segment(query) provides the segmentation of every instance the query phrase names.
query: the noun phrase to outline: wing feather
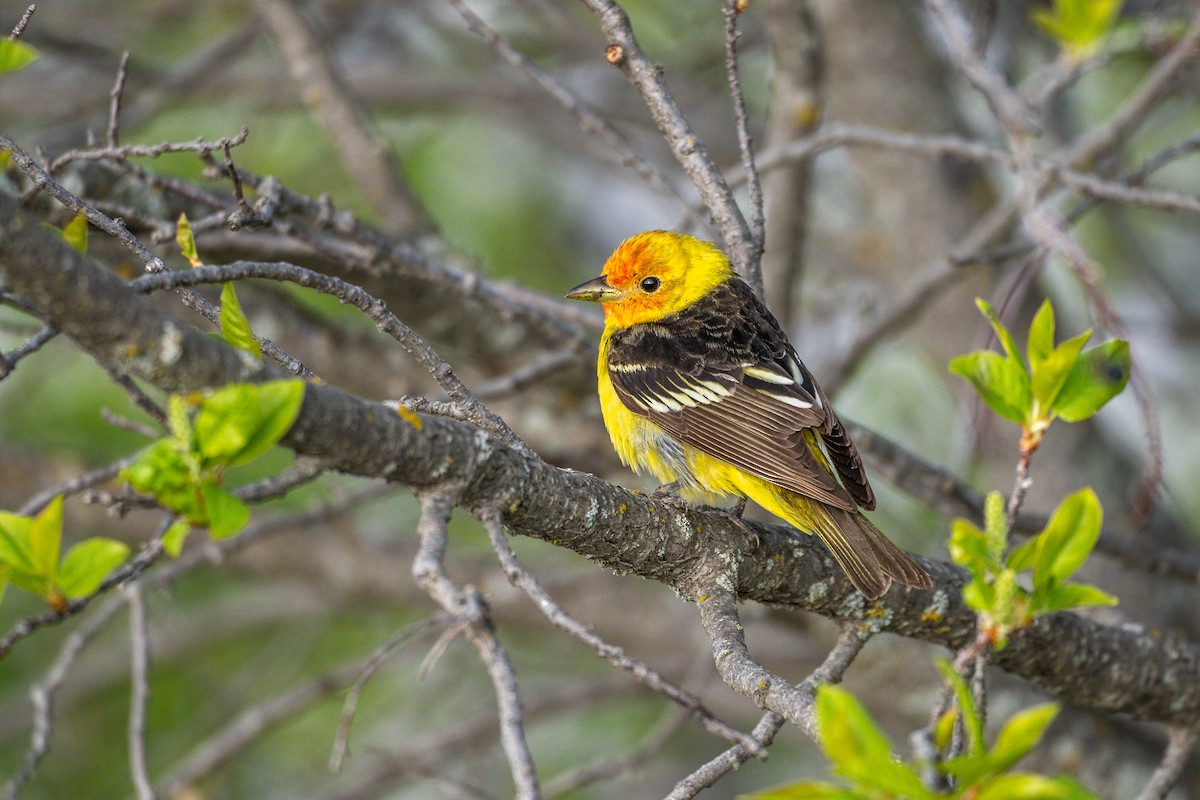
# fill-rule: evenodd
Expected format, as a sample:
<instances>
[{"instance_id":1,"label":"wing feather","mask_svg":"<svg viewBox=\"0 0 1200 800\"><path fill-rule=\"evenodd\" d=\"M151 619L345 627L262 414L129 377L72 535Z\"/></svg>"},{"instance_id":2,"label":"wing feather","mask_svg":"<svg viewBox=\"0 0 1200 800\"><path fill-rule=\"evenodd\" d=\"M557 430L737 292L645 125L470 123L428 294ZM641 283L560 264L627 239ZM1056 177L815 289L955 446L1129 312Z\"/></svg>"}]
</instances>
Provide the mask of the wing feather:
<instances>
[{"instance_id":1,"label":"wing feather","mask_svg":"<svg viewBox=\"0 0 1200 800\"><path fill-rule=\"evenodd\" d=\"M615 334L609 347L608 368L618 396L631 412L653 421L677 439L773 483L846 511L874 507L874 499L856 450L820 390L775 321L744 283L734 278L700 303L641 331L637 325ZM813 429L844 486L819 461L802 431Z\"/></svg>"}]
</instances>

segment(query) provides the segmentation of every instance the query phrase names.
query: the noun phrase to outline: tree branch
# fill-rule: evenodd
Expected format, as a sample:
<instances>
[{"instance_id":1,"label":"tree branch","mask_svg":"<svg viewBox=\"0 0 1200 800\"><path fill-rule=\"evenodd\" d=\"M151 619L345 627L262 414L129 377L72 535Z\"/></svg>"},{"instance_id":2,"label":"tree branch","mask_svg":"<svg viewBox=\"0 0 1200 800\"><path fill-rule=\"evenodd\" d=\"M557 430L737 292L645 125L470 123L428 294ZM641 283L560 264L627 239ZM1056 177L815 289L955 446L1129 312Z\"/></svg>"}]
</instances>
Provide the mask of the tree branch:
<instances>
[{"instance_id":1,"label":"tree branch","mask_svg":"<svg viewBox=\"0 0 1200 800\"><path fill-rule=\"evenodd\" d=\"M634 573L675 587L685 598L698 599L698 586L712 586L712 561L737 566L727 590L740 599L795 606L836 619L858 619L873 632L887 631L959 650L975 634L975 617L961 599L962 572L954 566L923 558L935 587L919 592L895 588L876 604L864 601L820 544L785 527L753 524L761 544L751 553L744 533L721 514L678 510L582 473L556 468L488 437L470 425L430 416L409 422L378 404L364 402L328 385L309 384L299 418L282 443L346 473L387 478L420 491L461 483L461 505L469 509L499 507L508 530L564 546L621 573ZM70 248L19 208L16 200L0 194L0 281L101 361L114 364L171 392L186 392L234 381L258 381L282 377L280 370L247 357L195 331L131 292L118 278ZM1039 619L1034 625L1015 634L993 663L1071 702L1097 710L1128 713L1135 718L1187 725L1200 720L1200 647L1177 637L1128 626L1111 627L1068 612Z\"/></svg>"}]
</instances>

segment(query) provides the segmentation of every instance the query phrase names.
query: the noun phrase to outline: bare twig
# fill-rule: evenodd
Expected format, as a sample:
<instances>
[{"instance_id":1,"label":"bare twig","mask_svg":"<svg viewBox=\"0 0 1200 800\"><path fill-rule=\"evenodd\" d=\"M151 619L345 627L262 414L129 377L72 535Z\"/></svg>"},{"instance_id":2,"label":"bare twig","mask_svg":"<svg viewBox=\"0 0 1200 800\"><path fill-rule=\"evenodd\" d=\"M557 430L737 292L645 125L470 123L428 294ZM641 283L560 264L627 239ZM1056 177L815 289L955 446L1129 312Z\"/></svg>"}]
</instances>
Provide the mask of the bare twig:
<instances>
[{"instance_id":1,"label":"bare twig","mask_svg":"<svg viewBox=\"0 0 1200 800\"><path fill-rule=\"evenodd\" d=\"M522 709L514 670L494 631L486 604L474 587L459 588L445 572L444 561L448 533L446 528L456 498L444 492L425 493L421 497L421 515L418 527L420 545L413 563L413 575L419 585L447 612L468 622L465 633L479 654L492 680L499 710L501 741L520 800L537 800L541 795L533 760L526 741Z\"/></svg>"},{"instance_id":2,"label":"bare twig","mask_svg":"<svg viewBox=\"0 0 1200 800\"><path fill-rule=\"evenodd\" d=\"M749 231L751 240L748 256L750 260L744 266L744 276L759 297L765 299L765 293L761 263L765 239L765 228L763 190L755 162L746 106L739 73L737 49L738 32L736 19L746 6L746 0L725 0L723 7L725 26L725 68L734 110L734 118L742 165L747 182L750 207Z\"/></svg>"},{"instance_id":3,"label":"bare twig","mask_svg":"<svg viewBox=\"0 0 1200 800\"><path fill-rule=\"evenodd\" d=\"M864 646L869 637L861 632L854 623L845 623L834 646L819 667L795 689L807 695L810 705L818 685L839 683L845 672ZM678 783L666 800L689 800L749 759L751 753L742 746L736 745L707 763ZM785 721L784 717L774 711L768 711L761 719L750 735L764 747L768 746ZM814 720L808 733L815 739L819 735Z\"/></svg>"},{"instance_id":4,"label":"bare twig","mask_svg":"<svg viewBox=\"0 0 1200 800\"><path fill-rule=\"evenodd\" d=\"M763 176L765 205L771 221L764 234L763 271L768 303L785 328L790 330L799 312L799 285L804 273L805 247L808 235L811 164L809 159L801 159L768 173L763 168L764 154L776 151L812 131L821 118L823 66L822 41L808 0L770 0L761 7L765 17L763 28L770 42L774 61L771 96L763 148L756 156L756 165ZM731 185L737 185L737 178L731 178Z\"/></svg>"},{"instance_id":5,"label":"bare twig","mask_svg":"<svg viewBox=\"0 0 1200 800\"><path fill-rule=\"evenodd\" d=\"M723 578L698 586L696 601L703 627L710 640L717 669L726 684L758 704L798 726L815 741L819 738L813 707L815 687L820 678L812 678L796 685L770 672L751 658L737 610L735 595L723 585ZM841 668L843 672L871 633L855 630L862 642L853 647L847 642L844 647L852 650Z\"/></svg>"},{"instance_id":6,"label":"bare twig","mask_svg":"<svg viewBox=\"0 0 1200 800\"><path fill-rule=\"evenodd\" d=\"M510 583L525 593L538 607L551 623L589 645L602 657L615 666L628 672L637 680L685 709L710 733L742 746L755 757L766 758L767 752L747 735L723 723L704 707L696 696L669 681L643 662L629 657L619 648L607 643L588 627L571 616L554 601L535 578L520 566L506 540L499 512L494 509L487 509L480 515L501 565Z\"/></svg>"},{"instance_id":7,"label":"bare twig","mask_svg":"<svg viewBox=\"0 0 1200 800\"><path fill-rule=\"evenodd\" d=\"M9 40L15 42L22 36L28 24L36 10L36 4L30 4L27 8L18 22L9 35Z\"/></svg>"},{"instance_id":8,"label":"bare twig","mask_svg":"<svg viewBox=\"0 0 1200 800\"><path fill-rule=\"evenodd\" d=\"M30 689L30 696L33 706L33 724L29 747L20 766L5 786L5 797L9 800L16 800L22 785L32 778L40 762L48 751L53 727L53 702L55 694L62 685L82 650L91 639L95 635L114 618L126 601L119 598L111 598L100 610L87 618L65 638L57 656L46 672L45 677Z\"/></svg>"},{"instance_id":9,"label":"bare twig","mask_svg":"<svg viewBox=\"0 0 1200 800\"><path fill-rule=\"evenodd\" d=\"M359 287L334 277L286 263L238 262L227 266L208 266L195 268L185 272L165 272L139 277L130 283L136 290L144 292L209 283L220 283L254 277L287 281L331 295L362 310L383 331L399 342L412 357L430 372L451 398L481 427L507 442L521 448L528 448L500 417L485 406L457 376L452 369L431 346L387 309L384 303Z\"/></svg>"},{"instance_id":10,"label":"bare twig","mask_svg":"<svg viewBox=\"0 0 1200 800\"><path fill-rule=\"evenodd\" d=\"M1161 761L1146 785L1136 800L1163 800L1178 781L1191 755L1196 747L1200 732L1195 728L1171 728L1168 737L1168 744Z\"/></svg>"},{"instance_id":11,"label":"bare twig","mask_svg":"<svg viewBox=\"0 0 1200 800\"><path fill-rule=\"evenodd\" d=\"M362 666L345 699L328 766L330 772L340 773L349 749L349 737L360 698L367 683L379 668L407 642L434 625L447 625L448 621L444 616L425 619L408 626L390 638L376 649Z\"/></svg>"},{"instance_id":12,"label":"bare twig","mask_svg":"<svg viewBox=\"0 0 1200 800\"><path fill-rule=\"evenodd\" d=\"M395 235L409 237L430 228L431 221L400 175L390 143L376 130L344 79L315 28L292 0L259 0L257 8L279 45L293 79L301 91L302 98L329 133L349 171L354 175L379 213L384 228Z\"/></svg>"},{"instance_id":13,"label":"bare twig","mask_svg":"<svg viewBox=\"0 0 1200 800\"><path fill-rule=\"evenodd\" d=\"M135 580L124 587L123 592L130 614L131 679L131 701L128 726L128 737L130 768L138 800L155 800L156 796L147 772L145 730L147 706L150 692L148 672L149 668L149 641L146 617L141 588Z\"/></svg>"},{"instance_id":14,"label":"bare twig","mask_svg":"<svg viewBox=\"0 0 1200 800\"><path fill-rule=\"evenodd\" d=\"M639 92L678 162L694 183L719 232L726 251L739 272L746 276L756 267L755 255L757 245L725 179L713 162L703 142L683 114L663 77L661 68L649 60L638 45L626 12L613 0L583 0L584 5L594 14L608 42L605 58L620 69Z\"/></svg>"},{"instance_id":15,"label":"bare twig","mask_svg":"<svg viewBox=\"0 0 1200 800\"><path fill-rule=\"evenodd\" d=\"M687 712L677 706L668 710L659 726L643 742L630 752L615 756L606 756L557 776L546 784L545 795L550 798L564 795L599 781L610 780L634 770L658 756L688 720Z\"/></svg>"},{"instance_id":16,"label":"bare twig","mask_svg":"<svg viewBox=\"0 0 1200 800\"><path fill-rule=\"evenodd\" d=\"M0 381L10 375L19 361L40 349L58 334L58 329L52 325L45 325L44 327L22 344L8 354L0 353Z\"/></svg>"},{"instance_id":17,"label":"bare twig","mask_svg":"<svg viewBox=\"0 0 1200 800\"><path fill-rule=\"evenodd\" d=\"M481 37L505 61L525 73L527 77L574 117L583 132L596 138L616 155L621 164L630 168L652 189L686 211L690 206L670 180L657 166L638 155L626 137L607 120L570 92L564 85L540 68L515 48L461 0L449 0L449 4L465 21L469 29Z\"/></svg>"},{"instance_id":18,"label":"bare twig","mask_svg":"<svg viewBox=\"0 0 1200 800\"><path fill-rule=\"evenodd\" d=\"M156 158L169 153L193 152L203 154L228 147L236 147L245 142L250 131L244 127L238 135L208 141L199 136L194 140L179 142L164 142L154 145L128 145L110 144L104 147L65 151L51 162L48 172L55 174L69 164L78 161L92 161L111 160L120 162L132 157Z\"/></svg>"},{"instance_id":19,"label":"bare twig","mask_svg":"<svg viewBox=\"0 0 1200 800\"><path fill-rule=\"evenodd\" d=\"M159 784L157 797L178 797L183 795L185 789L244 752L248 746L277 724L312 706L315 702L339 690L349 684L361 670L361 664L355 663L319 676L247 709L194 748Z\"/></svg>"},{"instance_id":20,"label":"bare twig","mask_svg":"<svg viewBox=\"0 0 1200 800\"><path fill-rule=\"evenodd\" d=\"M120 60L117 73L113 87L110 93L110 106L108 122L106 133L106 143L109 148L117 148L119 144L119 132L121 105L124 88L127 77L130 55L129 51L124 51Z\"/></svg>"}]
</instances>

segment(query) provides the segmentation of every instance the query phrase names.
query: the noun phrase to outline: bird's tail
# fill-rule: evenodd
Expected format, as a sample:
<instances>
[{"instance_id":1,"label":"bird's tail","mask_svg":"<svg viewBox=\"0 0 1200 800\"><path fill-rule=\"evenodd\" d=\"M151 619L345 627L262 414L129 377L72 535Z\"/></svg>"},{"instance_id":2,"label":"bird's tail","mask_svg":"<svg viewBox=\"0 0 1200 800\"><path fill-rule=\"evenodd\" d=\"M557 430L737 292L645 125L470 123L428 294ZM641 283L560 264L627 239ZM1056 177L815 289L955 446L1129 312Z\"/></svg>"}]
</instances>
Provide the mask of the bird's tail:
<instances>
[{"instance_id":1,"label":"bird's tail","mask_svg":"<svg viewBox=\"0 0 1200 800\"><path fill-rule=\"evenodd\" d=\"M906 553L890 541L860 512L837 509L783 489L792 501L784 504L792 514L780 515L802 531L819 536L851 581L866 598L874 599L886 592L893 580L915 588L928 588L933 584L927 572Z\"/></svg>"}]
</instances>

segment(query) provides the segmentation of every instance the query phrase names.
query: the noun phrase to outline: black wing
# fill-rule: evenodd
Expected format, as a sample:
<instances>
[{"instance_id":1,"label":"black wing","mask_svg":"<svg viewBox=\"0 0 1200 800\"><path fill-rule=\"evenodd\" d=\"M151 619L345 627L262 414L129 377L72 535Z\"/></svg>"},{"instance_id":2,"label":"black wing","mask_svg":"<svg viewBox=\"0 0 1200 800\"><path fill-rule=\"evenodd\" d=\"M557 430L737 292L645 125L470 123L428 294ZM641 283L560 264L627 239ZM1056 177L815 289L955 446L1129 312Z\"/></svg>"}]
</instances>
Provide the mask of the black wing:
<instances>
[{"instance_id":1,"label":"black wing","mask_svg":"<svg viewBox=\"0 0 1200 800\"><path fill-rule=\"evenodd\" d=\"M844 510L874 507L874 497L853 444L822 393L775 320L745 283L735 277L694 305L659 322L637 325L613 335L608 353L608 370L619 398L634 413L651 420L678 439L775 484ZM845 487L817 461L806 439L811 435L818 437Z\"/></svg>"}]
</instances>

